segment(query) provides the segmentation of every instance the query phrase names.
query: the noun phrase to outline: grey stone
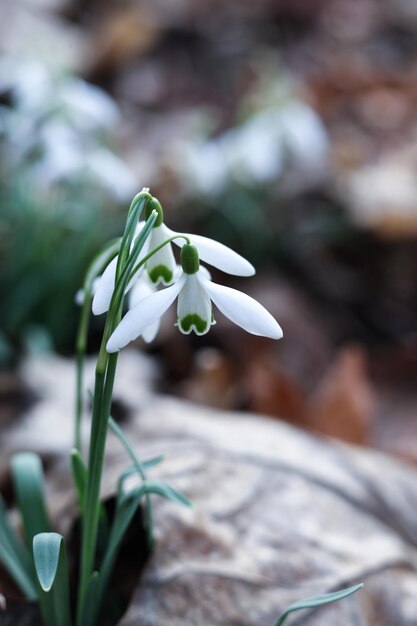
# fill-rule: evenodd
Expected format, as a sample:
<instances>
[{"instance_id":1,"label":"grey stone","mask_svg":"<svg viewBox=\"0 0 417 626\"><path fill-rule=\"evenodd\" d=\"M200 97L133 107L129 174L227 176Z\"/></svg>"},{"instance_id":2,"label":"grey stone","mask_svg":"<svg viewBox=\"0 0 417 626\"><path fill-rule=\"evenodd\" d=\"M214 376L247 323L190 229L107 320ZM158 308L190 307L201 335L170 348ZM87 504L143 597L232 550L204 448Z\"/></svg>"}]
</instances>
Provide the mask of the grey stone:
<instances>
[{"instance_id":1,"label":"grey stone","mask_svg":"<svg viewBox=\"0 0 417 626\"><path fill-rule=\"evenodd\" d=\"M152 375L145 359L130 351L121 355L115 397L125 407L124 430L143 460L160 453L166 456L163 464L151 470L151 477L166 480L193 500L192 510L155 497L156 549L143 574L121 626L181 626L272 626L280 612L292 601L365 581L364 590L334 605L295 614L288 623L309 626L417 626L417 471L383 454L315 437L281 422L256 415L219 412L151 392ZM60 362L59 367L52 361L42 363L42 374L34 362L24 368L31 382L38 388L39 401L25 419L26 444L34 442L39 453L49 456L49 500L57 530L66 533L75 514L74 498L70 490L68 463L62 460L63 442L55 448L53 426L72 422L68 396L56 390L72 376L72 362ZM119 472L130 463L118 440L111 433L108 440L106 470L103 482L103 496L113 493ZM24 431L16 425L14 443L24 444ZM35 425L39 436L30 436Z\"/></svg>"}]
</instances>

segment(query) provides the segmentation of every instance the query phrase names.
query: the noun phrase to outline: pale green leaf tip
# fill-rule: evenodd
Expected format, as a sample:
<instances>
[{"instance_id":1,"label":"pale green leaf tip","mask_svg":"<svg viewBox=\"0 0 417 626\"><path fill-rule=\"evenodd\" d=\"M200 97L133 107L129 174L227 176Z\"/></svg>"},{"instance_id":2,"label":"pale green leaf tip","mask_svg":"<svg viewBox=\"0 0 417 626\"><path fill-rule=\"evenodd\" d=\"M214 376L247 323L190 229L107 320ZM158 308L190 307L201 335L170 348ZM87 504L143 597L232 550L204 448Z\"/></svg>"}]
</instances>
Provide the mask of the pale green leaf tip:
<instances>
[{"instance_id":1,"label":"pale green leaf tip","mask_svg":"<svg viewBox=\"0 0 417 626\"><path fill-rule=\"evenodd\" d=\"M44 592L49 592L53 586L58 569L61 545L64 540L62 536L57 533L49 532L51 533L40 533L34 536L33 541L33 553L36 572L40 586Z\"/></svg>"}]
</instances>

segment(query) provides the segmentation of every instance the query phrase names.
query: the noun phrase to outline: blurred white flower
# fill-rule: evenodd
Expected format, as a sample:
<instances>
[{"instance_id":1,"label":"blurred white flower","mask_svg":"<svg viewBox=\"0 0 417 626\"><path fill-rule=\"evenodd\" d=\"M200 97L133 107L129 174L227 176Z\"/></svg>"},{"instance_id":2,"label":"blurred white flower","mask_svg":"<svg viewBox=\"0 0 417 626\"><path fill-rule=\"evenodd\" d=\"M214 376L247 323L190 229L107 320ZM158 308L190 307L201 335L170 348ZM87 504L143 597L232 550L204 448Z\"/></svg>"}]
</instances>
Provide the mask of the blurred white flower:
<instances>
[{"instance_id":1,"label":"blurred white flower","mask_svg":"<svg viewBox=\"0 0 417 626\"><path fill-rule=\"evenodd\" d=\"M279 106L269 107L254 114L241 124L225 132L217 138L207 140L199 139L182 143L178 150L181 157L178 162L185 165L185 183L203 194L218 194L233 180L246 184L263 184L276 181L281 177L287 165L306 176L308 180L317 178L324 170L328 153L328 140L326 131L318 115L306 104L296 101L289 101Z\"/></svg>"}]
</instances>

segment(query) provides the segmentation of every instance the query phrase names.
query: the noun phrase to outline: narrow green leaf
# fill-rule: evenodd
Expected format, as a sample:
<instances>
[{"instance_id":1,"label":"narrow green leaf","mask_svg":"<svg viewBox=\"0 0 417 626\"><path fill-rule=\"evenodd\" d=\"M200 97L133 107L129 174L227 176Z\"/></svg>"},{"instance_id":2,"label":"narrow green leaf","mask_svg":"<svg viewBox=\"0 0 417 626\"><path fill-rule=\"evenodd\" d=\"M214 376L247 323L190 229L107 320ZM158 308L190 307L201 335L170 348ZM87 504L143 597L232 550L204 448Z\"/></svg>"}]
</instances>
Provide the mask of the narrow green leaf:
<instances>
[{"instance_id":1,"label":"narrow green leaf","mask_svg":"<svg viewBox=\"0 0 417 626\"><path fill-rule=\"evenodd\" d=\"M148 470L159 465L164 459L164 455L160 455L143 461L141 463L143 470L147 471ZM131 465L126 468L119 476L119 480L123 482L123 481L131 476L138 474L138 469L136 465Z\"/></svg>"},{"instance_id":2,"label":"narrow green leaf","mask_svg":"<svg viewBox=\"0 0 417 626\"><path fill-rule=\"evenodd\" d=\"M30 556L25 546L9 524L6 507L0 494L0 561L18 585L27 598L32 599L37 598L37 593Z\"/></svg>"},{"instance_id":3,"label":"narrow green leaf","mask_svg":"<svg viewBox=\"0 0 417 626\"><path fill-rule=\"evenodd\" d=\"M82 619L81 626L90 626L96 623L99 608L98 604L99 592L99 574L96 570L92 575L87 589L86 597L82 615Z\"/></svg>"},{"instance_id":4,"label":"narrow green leaf","mask_svg":"<svg viewBox=\"0 0 417 626\"><path fill-rule=\"evenodd\" d=\"M346 598L365 586L361 583L351 587L335 592L295 602L289 606L286 610L280 617L274 626L281 626L291 613L303 609L314 608Z\"/></svg>"},{"instance_id":5,"label":"narrow green leaf","mask_svg":"<svg viewBox=\"0 0 417 626\"><path fill-rule=\"evenodd\" d=\"M86 489L88 476L86 467L79 451L74 448L71 452L71 460L72 472L77 493L79 505L82 513L84 510Z\"/></svg>"},{"instance_id":6,"label":"narrow green leaf","mask_svg":"<svg viewBox=\"0 0 417 626\"><path fill-rule=\"evenodd\" d=\"M139 477L144 481L147 479L146 470L135 451L120 427L110 415L109 420L109 426L121 443L129 456L133 462L133 465ZM153 514L152 502L148 494L146 497L145 513L146 521L147 541L149 549L152 550L154 543ZM118 491L121 497L123 496L123 485L124 479L123 475L119 477L118 486Z\"/></svg>"},{"instance_id":7,"label":"narrow green leaf","mask_svg":"<svg viewBox=\"0 0 417 626\"><path fill-rule=\"evenodd\" d=\"M71 626L71 620L69 592L68 569L65 542L62 536L56 533L40 533L33 538L33 555L36 572L40 586L40 602L45 626Z\"/></svg>"},{"instance_id":8,"label":"narrow green leaf","mask_svg":"<svg viewBox=\"0 0 417 626\"><path fill-rule=\"evenodd\" d=\"M141 486L133 489L123 495L123 499L130 499L133 497L137 497L141 498L146 494L153 494L158 495L186 507L192 507L191 501L183 494L178 490L167 483L160 481L156 481L146 480Z\"/></svg>"},{"instance_id":9,"label":"narrow green leaf","mask_svg":"<svg viewBox=\"0 0 417 626\"><path fill-rule=\"evenodd\" d=\"M43 470L40 458L35 453L25 452L14 455L11 460L12 475L18 506L22 517L25 537L29 550L32 550L32 542L35 535L41 532L48 532L51 528L45 504L44 491L44 477Z\"/></svg>"}]
</instances>

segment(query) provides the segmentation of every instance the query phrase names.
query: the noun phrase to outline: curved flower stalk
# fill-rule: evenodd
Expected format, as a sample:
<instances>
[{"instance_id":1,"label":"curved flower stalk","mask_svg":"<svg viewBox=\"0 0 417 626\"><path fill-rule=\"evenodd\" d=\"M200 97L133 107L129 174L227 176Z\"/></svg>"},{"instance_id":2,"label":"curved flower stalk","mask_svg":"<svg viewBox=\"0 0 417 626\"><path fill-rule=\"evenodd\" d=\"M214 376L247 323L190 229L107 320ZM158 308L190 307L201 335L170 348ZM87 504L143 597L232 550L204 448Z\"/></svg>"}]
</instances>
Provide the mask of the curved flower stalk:
<instances>
[{"instance_id":1,"label":"curved flower stalk","mask_svg":"<svg viewBox=\"0 0 417 626\"><path fill-rule=\"evenodd\" d=\"M172 243L181 248L188 241L198 247L201 260L229 274L244 277L255 275L255 269L249 261L225 245L210 238L193 234L176 232L168 228L163 221L163 209L157 200L153 198L153 202L149 202L146 209L146 215L150 214L150 210L156 210L158 215L156 222L138 260L140 263L153 249L155 251L132 279L129 284L127 290L131 289L144 270L147 274L152 283L156 286L160 285L168 286L175 282L178 277L178 267L173 252ZM118 258L116 257L107 267L97 284L93 301L93 314L98 315L105 313L109 307L114 288ZM136 238L140 234L145 222L140 222L136 230Z\"/></svg>"},{"instance_id":2,"label":"curved flower stalk","mask_svg":"<svg viewBox=\"0 0 417 626\"><path fill-rule=\"evenodd\" d=\"M282 329L269 312L257 301L241 292L212 282L205 268L200 267L198 248L192 244L186 244L182 247L181 256L182 271L174 285L146 297L138 302L125 316L112 334L107 344L107 352L115 353L132 341L146 332L150 324L157 322L178 297L177 314L177 325L182 333L187 334L193 331L198 335L205 335L214 323L212 308L212 302L226 317L251 334L279 339L283 336Z\"/></svg>"}]
</instances>

